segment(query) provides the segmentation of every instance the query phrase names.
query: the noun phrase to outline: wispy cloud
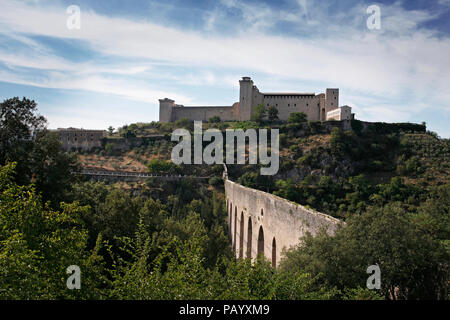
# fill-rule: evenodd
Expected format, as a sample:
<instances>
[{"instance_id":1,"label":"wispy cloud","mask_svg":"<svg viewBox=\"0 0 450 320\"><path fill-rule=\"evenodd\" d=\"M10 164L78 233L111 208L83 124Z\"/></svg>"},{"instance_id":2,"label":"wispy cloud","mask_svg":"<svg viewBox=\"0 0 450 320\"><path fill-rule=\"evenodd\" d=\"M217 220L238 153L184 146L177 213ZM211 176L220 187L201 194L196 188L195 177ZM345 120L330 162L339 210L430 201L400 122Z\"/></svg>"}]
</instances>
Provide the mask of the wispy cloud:
<instances>
[{"instance_id":1,"label":"wispy cloud","mask_svg":"<svg viewBox=\"0 0 450 320\"><path fill-rule=\"evenodd\" d=\"M22 41L25 49L16 54L4 49L0 51L0 61L10 69L21 68L40 71L40 81L33 81L26 72L18 72L12 77L11 70L4 70L0 75L1 81L22 82L30 85L79 90L86 90L118 95L130 99L156 104L158 98L169 96L185 104L200 100L188 93L179 93L174 90L185 84L195 86L236 85L238 73L257 74L262 78L255 84L267 87L286 86L286 82L299 83L309 82L322 85L318 90L327 86L340 87L343 92L351 92L355 99L350 99L369 120L378 120L380 112L394 121L408 121L414 113L433 108L448 115L450 111L450 93L447 87L450 82L450 66L447 62L450 51L449 37L437 36L433 31L419 28L420 25L435 18L436 14L421 10L405 10L399 2L381 6L382 18L382 30L372 31L365 29L366 7L360 3L330 15L331 4L299 0L286 9L275 10L267 5L231 0L222 0L215 10L205 11L203 29L187 30L174 26L167 26L144 20L106 16L82 7L82 30L67 30L66 25L67 15L63 7L46 4L35 5L30 2L6 1L0 14L0 35ZM59 56L35 40L34 35L81 42L99 57L108 57L102 65L99 60L75 62ZM236 20L229 22L231 33L227 31L227 10L236 11L243 23L236 26ZM156 79L172 81L167 89L162 90ZM152 69L154 64L166 63L169 69ZM364 96L374 97L371 105L364 104ZM289 24L289 32L279 27L284 23ZM178 72L173 66L181 66ZM441 5L449 2L441 0ZM375 103L384 100L384 104Z\"/></svg>"}]
</instances>

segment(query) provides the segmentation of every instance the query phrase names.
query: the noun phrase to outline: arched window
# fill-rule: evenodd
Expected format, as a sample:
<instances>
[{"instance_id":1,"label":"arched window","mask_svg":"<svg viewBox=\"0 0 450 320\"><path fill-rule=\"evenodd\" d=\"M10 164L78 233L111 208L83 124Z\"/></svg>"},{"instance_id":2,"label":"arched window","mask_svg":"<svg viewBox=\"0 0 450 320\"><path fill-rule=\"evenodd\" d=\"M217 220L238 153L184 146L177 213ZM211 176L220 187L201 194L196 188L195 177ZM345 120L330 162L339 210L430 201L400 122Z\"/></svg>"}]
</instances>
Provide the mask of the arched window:
<instances>
[{"instance_id":1,"label":"arched window","mask_svg":"<svg viewBox=\"0 0 450 320\"><path fill-rule=\"evenodd\" d=\"M275 268L276 266L276 241L274 236L272 244L272 267Z\"/></svg>"},{"instance_id":2,"label":"arched window","mask_svg":"<svg viewBox=\"0 0 450 320\"><path fill-rule=\"evenodd\" d=\"M257 253L258 259L261 255L264 256L264 234L262 226L259 228L258 241Z\"/></svg>"},{"instance_id":3,"label":"arched window","mask_svg":"<svg viewBox=\"0 0 450 320\"><path fill-rule=\"evenodd\" d=\"M251 217L249 217L248 222L247 242L247 258L251 258L252 256L252 222Z\"/></svg>"},{"instance_id":4,"label":"arched window","mask_svg":"<svg viewBox=\"0 0 450 320\"><path fill-rule=\"evenodd\" d=\"M264 212L262 208L261 210L261 216L263 217L264 216Z\"/></svg>"},{"instance_id":5,"label":"arched window","mask_svg":"<svg viewBox=\"0 0 450 320\"><path fill-rule=\"evenodd\" d=\"M243 212L241 212L240 225L240 235L239 254L239 258L242 259L243 259L243 253L244 235L244 217Z\"/></svg>"}]
</instances>

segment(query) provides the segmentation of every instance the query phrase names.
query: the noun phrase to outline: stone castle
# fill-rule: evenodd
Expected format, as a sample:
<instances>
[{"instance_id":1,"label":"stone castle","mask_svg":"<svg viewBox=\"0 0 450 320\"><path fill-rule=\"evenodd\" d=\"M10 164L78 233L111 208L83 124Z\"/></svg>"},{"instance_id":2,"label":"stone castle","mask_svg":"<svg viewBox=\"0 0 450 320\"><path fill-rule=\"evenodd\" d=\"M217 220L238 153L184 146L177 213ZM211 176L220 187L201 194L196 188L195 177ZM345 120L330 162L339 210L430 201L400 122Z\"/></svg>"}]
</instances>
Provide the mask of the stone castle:
<instances>
[{"instance_id":1,"label":"stone castle","mask_svg":"<svg viewBox=\"0 0 450 320\"><path fill-rule=\"evenodd\" d=\"M175 101L167 98L159 100L160 104L159 122L172 122L181 119L186 118L190 120L207 121L213 117L218 117L223 121L250 121L256 106L262 104L268 108L272 106L278 109L278 119L286 121L292 112L305 112L309 121L349 120L354 117L349 106L343 106L339 107L339 89L326 88L326 93L314 94L316 93L264 93L260 92L253 82L250 77L244 77L239 81L240 85L239 101L230 106L186 106L175 104Z\"/></svg>"}]
</instances>

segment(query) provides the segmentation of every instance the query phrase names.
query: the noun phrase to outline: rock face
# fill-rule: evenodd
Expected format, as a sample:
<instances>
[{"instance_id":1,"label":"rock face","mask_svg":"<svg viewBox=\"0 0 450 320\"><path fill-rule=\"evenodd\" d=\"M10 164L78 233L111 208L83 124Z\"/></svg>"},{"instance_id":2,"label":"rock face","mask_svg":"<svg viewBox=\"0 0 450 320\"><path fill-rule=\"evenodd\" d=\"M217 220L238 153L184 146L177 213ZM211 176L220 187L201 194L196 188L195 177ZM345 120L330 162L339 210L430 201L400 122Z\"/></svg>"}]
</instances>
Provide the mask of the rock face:
<instances>
[{"instance_id":1,"label":"rock face","mask_svg":"<svg viewBox=\"0 0 450 320\"><path fill-rule=\"evenodd\" d=\"M228 214L229 236L237 258L250 258L254 259L261 253L271 261L274 267L279 264L282 250L298 244L300 238L308 232L315 236L320 229L325 228L329 234L334 234L337 226L341 221L328 215L311 210L292 202L265 192L245 187L229 180L225 180L225 188Z\"/></svg>"}]
</instances>

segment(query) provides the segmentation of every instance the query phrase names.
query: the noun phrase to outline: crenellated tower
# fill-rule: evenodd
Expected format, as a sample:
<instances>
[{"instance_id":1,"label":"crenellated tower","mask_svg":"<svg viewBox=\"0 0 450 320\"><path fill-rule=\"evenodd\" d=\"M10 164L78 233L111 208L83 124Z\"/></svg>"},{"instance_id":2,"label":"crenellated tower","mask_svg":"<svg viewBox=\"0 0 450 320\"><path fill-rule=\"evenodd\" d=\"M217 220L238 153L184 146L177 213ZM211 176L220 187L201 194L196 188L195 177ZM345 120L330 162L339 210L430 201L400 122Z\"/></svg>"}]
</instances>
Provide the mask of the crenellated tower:
<instances>
[{"instance_id":1,"label":"crenellated tower","mask_svg":"<svg viewBox=\"0 0 450 320\"><path fill-rule=\"evenodd\" d=\"M238 120L243 121L250 120L252 112L253 104L252 98L253 94L253 82L250 77L244 77L239 81L240 85L239 109Z\"/></svg>"},{"instance_id":2,"label":"crenellated tower","mask_svg":"<svg viewBox=\"0 0 450 320\"><path fill-rule=\"evenodd\" d=\"M175 105L175 101L167 98L163 99L159 99L160 104L159 115L159 121L163 123L167 123L172 121L172 115L173 109Z\"/></svg>"}]
</instances>

